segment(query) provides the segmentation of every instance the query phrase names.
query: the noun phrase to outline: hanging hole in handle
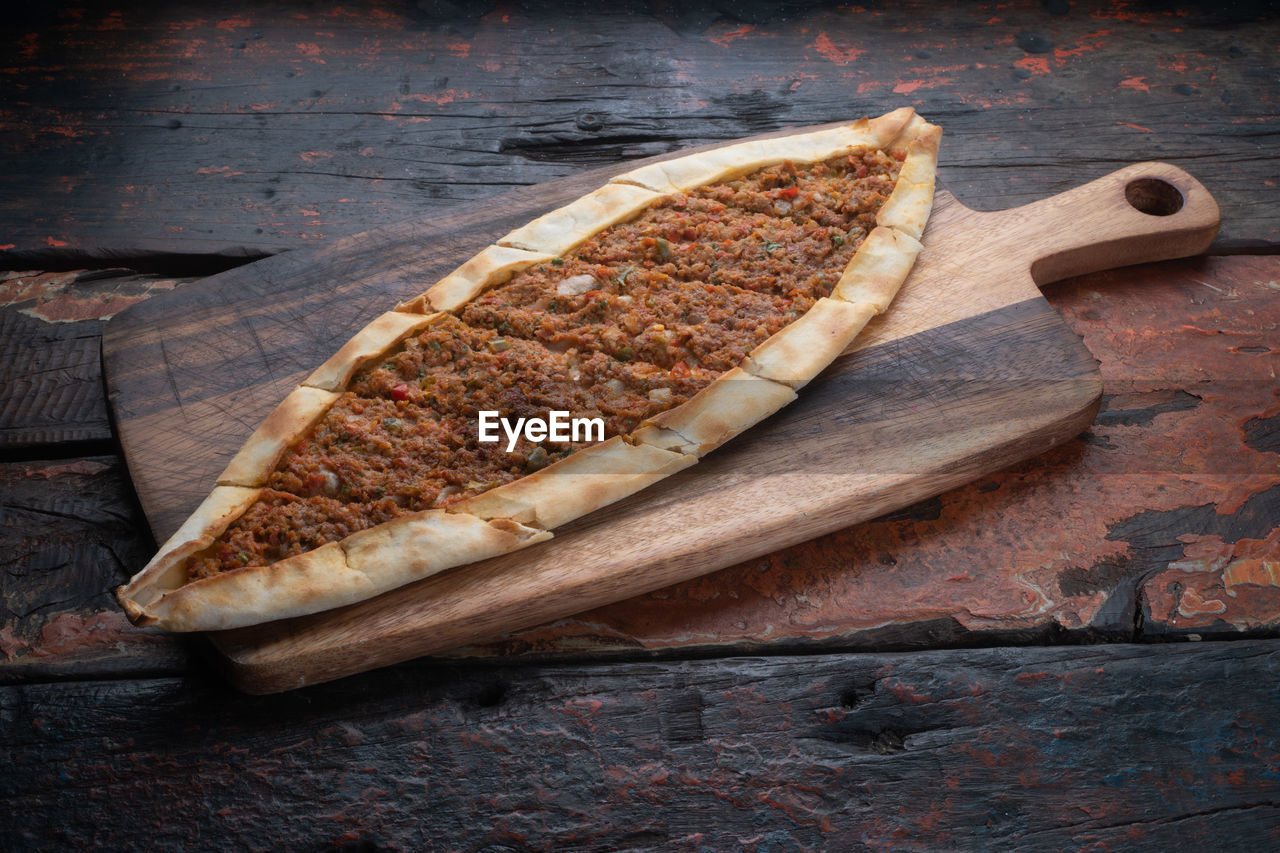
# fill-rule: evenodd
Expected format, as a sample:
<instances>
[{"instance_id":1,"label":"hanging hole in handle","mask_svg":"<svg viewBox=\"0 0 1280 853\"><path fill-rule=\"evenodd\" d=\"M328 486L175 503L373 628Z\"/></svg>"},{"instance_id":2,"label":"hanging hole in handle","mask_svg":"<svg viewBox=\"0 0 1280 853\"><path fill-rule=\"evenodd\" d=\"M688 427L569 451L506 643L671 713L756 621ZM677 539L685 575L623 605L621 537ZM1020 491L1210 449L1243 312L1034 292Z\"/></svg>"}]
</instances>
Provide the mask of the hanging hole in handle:
<instances>
[{"instance_id":1,"label":"hanging hole in handle","mask_svg":"<svg viewBox=\"0 0 1280 853\"><path fill-rule=\"evenodd\" d=\"M1130 205L1141 212L1156 216L1167 216L1178 212L1184 205L1184 197L1177 188L1165 181L1154 178L1140 178L1129 183L1125 188L1125 196Z\"/></svg>"}]
</instances>

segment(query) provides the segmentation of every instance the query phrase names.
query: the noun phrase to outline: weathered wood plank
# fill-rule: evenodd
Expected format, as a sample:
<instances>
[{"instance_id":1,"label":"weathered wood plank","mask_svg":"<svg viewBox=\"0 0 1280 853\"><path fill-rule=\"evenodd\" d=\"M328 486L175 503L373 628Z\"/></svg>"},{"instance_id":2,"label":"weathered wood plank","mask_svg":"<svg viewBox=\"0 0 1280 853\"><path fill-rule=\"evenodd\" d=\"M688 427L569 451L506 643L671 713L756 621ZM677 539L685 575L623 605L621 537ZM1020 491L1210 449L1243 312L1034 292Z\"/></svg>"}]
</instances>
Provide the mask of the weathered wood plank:
<instances>
[{"instance_id":1,"label":"weathered wood plank","mask_svg":"<svg viewBox=\"0 0 1280 853\"><path fill-rule=\"evenodd\" d=\"M979 209L1003 209L1053 194L1131 162L1159 158L1185 167L1205 183L1224 207L1219 249L1277 245L1280 237L1273 211L1280 87L1270 72L1280 21L1268 6L1142 10L1096 2L947 7L909 3L883 9L819 4L720 3L640 4L516 7L436 5L437 15L409 4L255 5L226 2L147 9L52 9L7 22L1 38L14 64L2 69L7 103L0 110L0 264L25 267L127 256L156 263L166 255L240 257L265 255L421 215L444 205L675 147L877 112L908 103L947 129L941 178L963 202Z\"/></svg>"},{"instance_id":2,"label":"weathered wood plank","mask_svg":"<svg viewBox=\"0 0 1280 853\"><path fill-rule=\"evenodd\" d=\"M199 678L0 687L0 744L9 759L0 787L11 817L0 825L4 849L63 847L230 849L616 850L939 849L1099 850L1266 849L1280 843L1280 715L1280 641L973 650L911 654L786 657L604 666L497 668L406 666L276 697L244 697Z\"/></svg>"},{"instance_id":3,"label":"weathered wood plank","mask_svg":"<svg viewBox=\"0 0 1280 853\"><path fill-rule=\"evenodd\" d=\"M119 311L159 291L168 290L190 279L144 275L121 269L61 272L12 272L0 274L0 447L11 453L69 455L67 450L97 442L99 452L112 437L102 378L100 353L103 322Z\"/></svg>"},{"instance_id":4,"label":"weathered wood plank","mask_svg":"<svg viewBox=\"0 0 1280 853\"><path fill-rule=\"evenodd\" d=\"M116 457L91 457L81 459L0 464L0 563L6 580L0 586L0 684L21 680L167 674L183 671L189 660L182 639L132 627L113 600L112 591L145 563L153 547L122 462Z\"/></svg>"}]
</instances>

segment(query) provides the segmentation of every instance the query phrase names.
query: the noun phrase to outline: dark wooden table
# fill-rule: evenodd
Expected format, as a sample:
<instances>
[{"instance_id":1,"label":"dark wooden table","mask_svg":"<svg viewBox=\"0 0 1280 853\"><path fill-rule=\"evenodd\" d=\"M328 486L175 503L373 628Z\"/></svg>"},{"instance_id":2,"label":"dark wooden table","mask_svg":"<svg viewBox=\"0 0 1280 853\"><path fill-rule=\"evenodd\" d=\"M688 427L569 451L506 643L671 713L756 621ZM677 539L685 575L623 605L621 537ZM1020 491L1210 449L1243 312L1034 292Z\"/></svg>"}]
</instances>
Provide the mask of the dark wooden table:
<instances>
[{"instance_id":1,"label":"dark wooden table","mask_svg":"<svg viewBox=\"0 0 1280 853\"><path fill-rule=\"evenodd\" d=\"M0 98L0 539L0 709L2 849L702 850L999 849L1263 849L1280 844L1280 638L1280 192L1280 20L1266 5L1030 2L973 5L675 2L569 4L32 4L4 19ZM110 595L155 549L113 434L98 352L106 318L141 300L220 270L502 191L682 146L884 111L908 103L947 130L939 177L963 203L985 210L1017 206L1147 158L1173 162L1200 178L1222 205L1223 229L1208 256L1108 272L1055 284L1046 293L1099 360L1106 388L1102 412L1086 434L1031 461L880 519L697 580L472 648L278 696L246 697L227 687L207 661L204 643L131 628Z\"/></svg>"}]
</instances>

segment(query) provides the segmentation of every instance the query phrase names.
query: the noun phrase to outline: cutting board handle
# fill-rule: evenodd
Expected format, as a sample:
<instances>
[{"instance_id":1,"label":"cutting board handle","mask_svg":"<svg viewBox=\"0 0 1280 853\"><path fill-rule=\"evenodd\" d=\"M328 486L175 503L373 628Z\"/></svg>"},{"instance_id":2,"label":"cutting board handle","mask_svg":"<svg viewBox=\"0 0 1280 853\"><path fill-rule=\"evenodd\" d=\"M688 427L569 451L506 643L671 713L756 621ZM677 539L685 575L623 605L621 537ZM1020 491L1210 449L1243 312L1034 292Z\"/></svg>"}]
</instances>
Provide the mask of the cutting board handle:
<instances>
[{"instance_id":1,"label":"cutting board handle","mask_svg":"<svg viewBox=\"0 0 1280 853\"><path fill-rule=\"evenodd\" d=\"M1122 266L1189 256L1205 252L1216 235L1220 220L1219 207L1207 189L1184 170L1161 162L1136 163L1064 193L999 214L997 224L1016 237L1007 248L1028 263L1034 281L1041 286L1064 278Z\"/></svg>"}]
</instances>

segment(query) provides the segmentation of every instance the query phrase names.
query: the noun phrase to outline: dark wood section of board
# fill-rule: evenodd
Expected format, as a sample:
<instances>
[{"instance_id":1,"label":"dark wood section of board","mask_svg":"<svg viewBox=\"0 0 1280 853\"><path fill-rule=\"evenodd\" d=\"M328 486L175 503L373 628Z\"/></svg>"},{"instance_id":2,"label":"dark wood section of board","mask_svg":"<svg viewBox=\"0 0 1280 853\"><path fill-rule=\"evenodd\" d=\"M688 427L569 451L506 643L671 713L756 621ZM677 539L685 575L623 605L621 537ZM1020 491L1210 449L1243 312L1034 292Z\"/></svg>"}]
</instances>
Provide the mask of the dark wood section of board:
<instances>
[{"instance_id":1,"label":"dark wood section of board","mask_svg":"<svg viewBox=\"0 0 1280 853\"><path fill-rule=\"evenodd\" d=\"M10 758L0 794L21 821L0 824L3 849L79 849L130 837L140 849L525 850L679 850L1086 849L1137 851L1263 849L1280 844L1280 715L1280 641L1242 641L1222 644L990 650L519 668L406 666L276 697L247 697L198 679L135 680L115 685L53 684L0 687L0 746Z\"/></svg>"},{"instance_id":2,"label":"dark wood section of board","mask_svg":"<svg viewBox=\"0 0 1280 853\"><path fill-rule=\"evenodd\" d=\"M939 5L915 2L861 5L696 1L622 4L364 3L299 8L294 4L165 4L148 7L34 5L3 23L5 67L0 138L10 164L0 175L0 261L17 268L129 258L173 270L178 256L229 266L243 259L318 243L522 185L689 145L885 111L906 102L948 129L942 179L972 207L1000 210L1048 196L1137 160L1167 160L1197 173L1224 207L1219 250L1274 247L1280 238L1273 216L1279 105L1272 70L1280 23L1269 3L1203 3L1149 7L1095 2Z\"/></svg>"},{"instance_id":3,"label":"dark wood section of board","mask_svg":"<svg viewBox=\"0 0 1280 853\"><path fill-rule=\"evenodd\" d=\"M518 3L87 3L7 8L0 40L0 300L0 799L0 848L473 850L862 849L1269 849L1277 846L1277 654L1280 628L1280 417L1276 239L1277 17L1271 4L1042 2L964 5L717 2L590 4ZM683 146L884 110L908 102L947 127L942 180L970 205L996 210L1050 195L1137 159L1171 160L1203 179L1223 207L1224 225L1214 251L1254 253L1141 266L1064 282L1046 295L1101 363L1105 397L1092 428L1048 453L884 517L740 563L719 573L460 651L470 661L407 664L278 697L243 697L191 653L201 645L128 626L109 593L148 558L152 544L114 435L95 352L105 321L127 304L251 259L437 213L462 202ZM1013 647L1075 640L1222 640L1217 642ZM803 657L744 658L757 649Z\"/></svg>"}]
</instances>

